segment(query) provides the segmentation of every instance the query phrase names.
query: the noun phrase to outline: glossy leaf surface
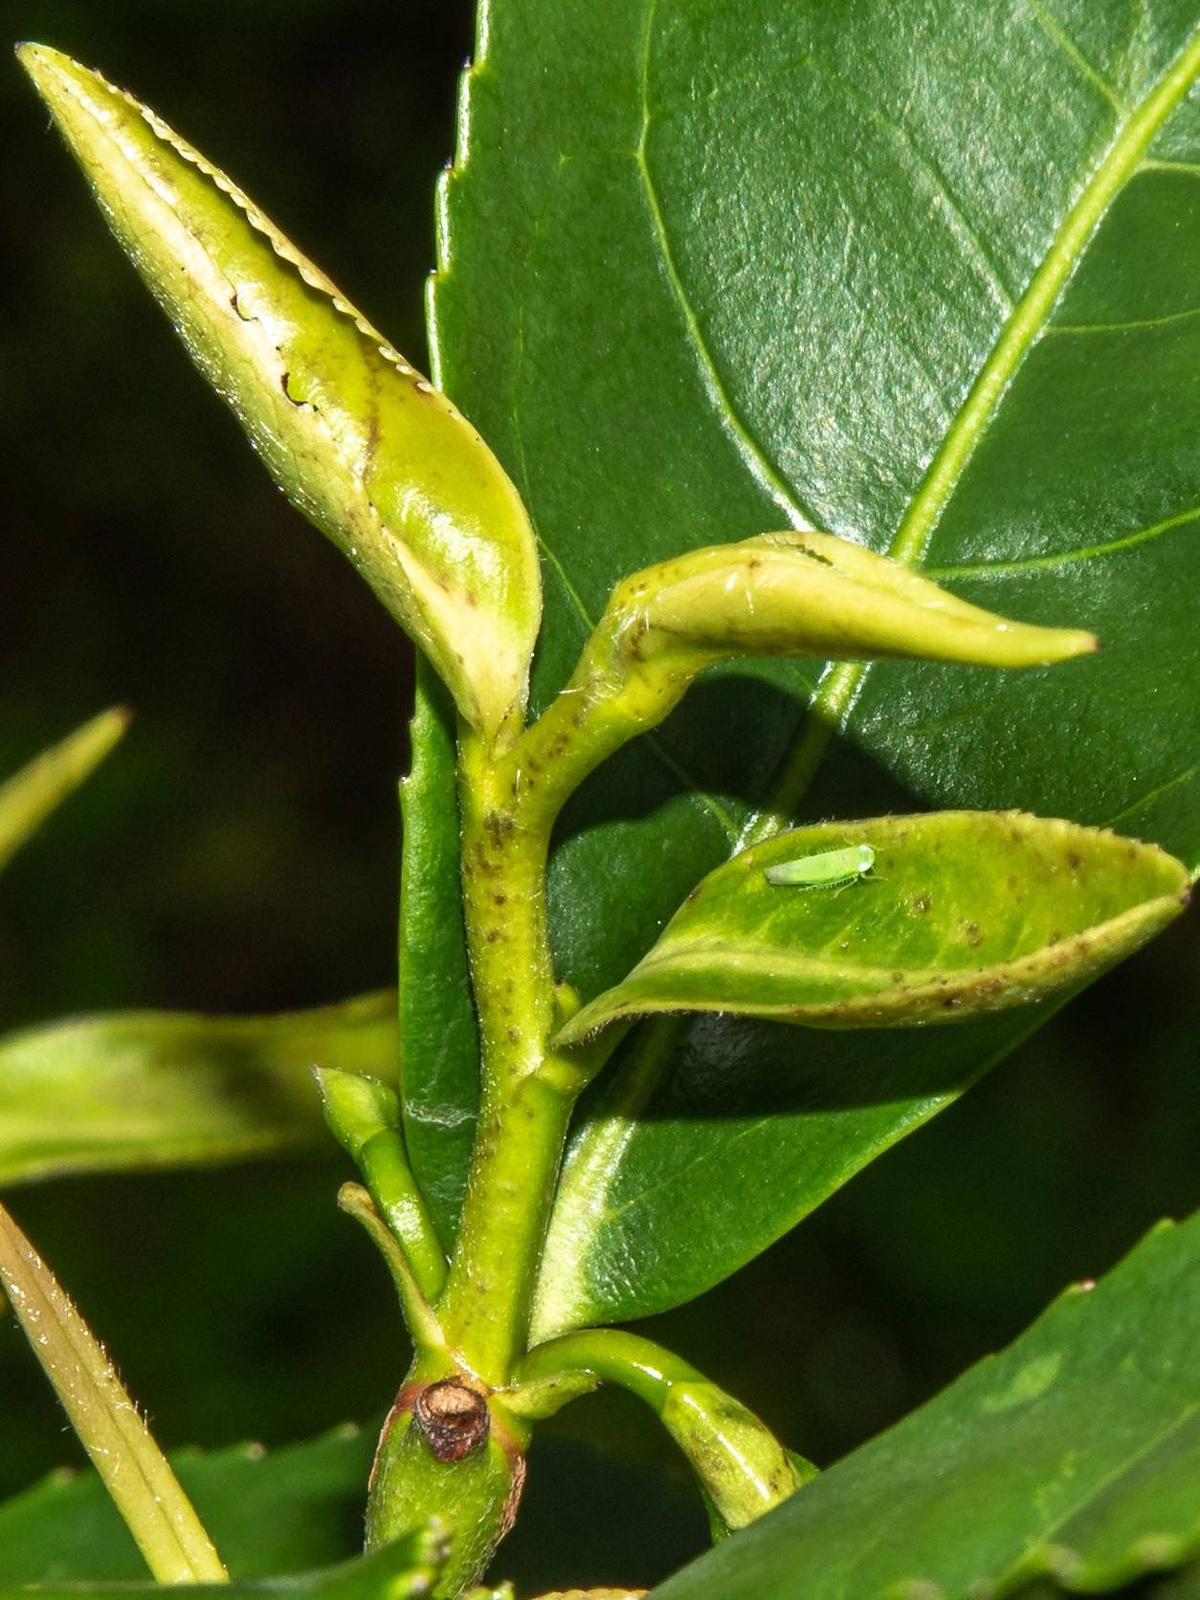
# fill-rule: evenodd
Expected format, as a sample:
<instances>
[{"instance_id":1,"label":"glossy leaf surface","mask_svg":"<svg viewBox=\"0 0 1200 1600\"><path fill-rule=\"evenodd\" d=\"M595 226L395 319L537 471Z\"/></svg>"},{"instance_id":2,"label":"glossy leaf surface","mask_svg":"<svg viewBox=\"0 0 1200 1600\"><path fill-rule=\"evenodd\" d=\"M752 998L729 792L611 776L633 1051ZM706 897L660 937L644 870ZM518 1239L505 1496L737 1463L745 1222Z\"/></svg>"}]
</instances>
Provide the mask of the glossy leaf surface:
<instances>
[{"instance_id":1,"label":"glossy leaf surface","mask_svg":"<svg viewBox=\"0 0 1200 1600\"><path fill-rule=\"evenodd\" d=\"M171 1454L172 1465L221 1550L235 1579L261 1579L328 1565L353 1555L361 1546L362 1510L377 1430L347 1426L300 1444L266 1452L260 1446L240 1445L213 1452L186 1450ZM79 1473L57 1472L0 1507L0 1584L134 1581L145 1576L145 1566L94 1472Z\"/></svg>"},{"instance_id":2,"label":"glossy leaf surface","mask_svg":"<svg viewBox=\"0 0 1200 1600\"><path fill-rule=\"evenodd\" d=\"M0 1184L87 1171L144 1170L237 1159L329 1142L311 1069L317 1063L397 1081L398 1071L394 994L388 992L305 1012L260 1018L212 1017L182 1013L133 1012L82 1018L17 1032L0 1039Z\"/></svg>"},{"instance_id":3,"label":"glossy leaf surface","mask_svg":"<svg viewBox=\"0 0 1200 1600\"><path fill-rule=\"evenodd\" d=\"M128 726L128 713L116 707L97 716L0 785L0 869L55 808L96 768Z\"/></svg>"},{"instance_id":4,"label":"glossy leaf surface","mask_svg":"<svg viewBox=\"0 0 1200 1600\"><path fill-rule=\"evenodd\" d=\"M522 503L486 445L455 408L410 366L242 192L147 109L88 69L43 46L25 45L20 57L88 177L112 229L171 318L200 369L233 409L282 490L349 558L447 681L463 715L489 739L523 703L540 608L535 545Z\"/></svg>"},{"instance_id":5,"label":"glossy leaf surface","mask_svg":"<svg viewBox=\"0 0 1200 1600\"><path fill-rule=\"evenodd\" d=\"M736 857L702 882L629 977L582 1009L558 1035L558 1044L571 1044L622 1018L672 1011L726 1012L829 1027L888 1027L944 1022L1042 999L1065 985L1083 983L1145 942L1183 910L1189 884L1186 869L1163 851L1105 832L1013 812L943 812L908 818L890 817L786 832ZM873 875L848 889L792 888L770 883L766 871L789 861L863 844L874 851Z\"/></svg>"},{"instance_id":6,"label":"glossy leaf surface","mask_svg":"<svg viewBox=\"0 0 1200 1600\"><path fill-rule=\"evenodd\" d=\"M1112 1589L1147 1571L1181 1565L1200 1549L1200 1364L1196 1360L1195 1329L1200 1318L1200 1215L1181 1225L1162 1224L1098 1285L1070 1287L1010 1348L977 1364L935 1399L830 1469L788 1502L653 1591L664 1600L718 1596L726 1600L793 1600L801 1573L805 1600L883 1600L883 1596L939 1596L943 1600L1010 1595L1039 1573L1051 1574L1066 1591L1092 1593Z\"/></svg>"},{"instance_id":7,"label":"glossy leaf surface","mask_svg":"<svg viewBox=\"0 0 1200 1600\"><path fill-rule=\"evenodd\" d=\"M527 497L546 553L548 608L533 690L541 706L564 681L615 580L655 560L784 525L815 525L891 555L967 599L1030 622L1088 627L1103 640L1099 656L1017 675L902 662L824 670L819 662L728 670L693 692L660 732L597 771L564 817L553 864L550 903L561 971L588 999L623 979L696 883L740 844L793 820L939 807L1017 807L1154 839L1192 865L1200 858L1199 679L1192 556L1200 473L1190 409L1196 359L1200 126L1190 94L1200 50L1192 0L979 6L952 0L921 6L622 1L583 12L561 0L493 0L480 58L468 82L463 147L443 195L442 271L433 291L439 379L477 421ZM997 1060L1037 1019L1026 1015L895 1041L801 1035L771 1024L717 1020L637 1030L575 1133L548 1264L565 1316L598 1322L668 1307L729 1273Z\"/></svg>"}]
</instances>

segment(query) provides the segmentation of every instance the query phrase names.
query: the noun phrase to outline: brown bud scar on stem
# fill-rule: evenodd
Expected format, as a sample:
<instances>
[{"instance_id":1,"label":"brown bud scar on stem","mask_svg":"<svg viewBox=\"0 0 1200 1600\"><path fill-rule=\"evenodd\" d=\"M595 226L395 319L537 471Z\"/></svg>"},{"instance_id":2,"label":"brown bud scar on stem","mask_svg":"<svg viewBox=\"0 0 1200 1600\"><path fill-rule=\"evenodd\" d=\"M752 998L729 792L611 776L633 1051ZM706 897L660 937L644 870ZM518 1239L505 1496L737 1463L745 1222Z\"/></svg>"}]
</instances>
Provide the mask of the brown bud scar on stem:
<instances>
[{"instance_id":1,"label":"brown bud scar on stem","mask_svg":"<svg viewBox=\"0 0 1200 1600\"><path fill-rule=\"evenodd\" d=\"M481 1444L489 1433L490 1416L484 1395L456 1380L449 1378L424 1387L413 1403L414 1418L435 1456L441 1462L457 1462Z\"/></svg>"}]
</instances>

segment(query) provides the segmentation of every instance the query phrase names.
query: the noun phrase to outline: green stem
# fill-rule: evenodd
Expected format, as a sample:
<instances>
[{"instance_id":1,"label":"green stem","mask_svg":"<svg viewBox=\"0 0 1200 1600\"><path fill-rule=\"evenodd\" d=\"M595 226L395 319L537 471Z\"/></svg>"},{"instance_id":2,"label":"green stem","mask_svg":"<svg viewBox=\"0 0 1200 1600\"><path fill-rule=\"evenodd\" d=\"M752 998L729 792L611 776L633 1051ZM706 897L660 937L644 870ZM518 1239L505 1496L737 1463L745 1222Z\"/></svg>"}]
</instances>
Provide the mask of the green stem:
<instances>
[{"instance_id":1,"label":"green stem","mask_svg":"<svg viewBox=\"0 0 1200 1600\"><path fill-rule=\"evenodd\" d=\"M641 653L635 600L645 586L641 573L617 586L568 683L536 722L525 730L507 759L513 771L516 798L529 824L548 834L559 811L588 775L630 740L657 727L676 706L700 671L722 659L720 651L678 647L670 654Z\"/></svg>"},{"instance_id":2,"label":"green stem","mask_svg":"<svg viewBox=\"0 0 1200 1600\"><path fill-rule=\"evenodd\" d=\"M680 1357L643 1337L611 1329L588 1329L563 1335L533 1348L520 1363L514 1376L516 1388L507 1398L509 1406L522 1415L539 1418L551 1415L568 1401L605 1383L614 1383L637 1395L660 1416L673 1384L688 1382L705 1382L703 1375Z\"/></svg>"},{"instance_id":3,"label":"green stem","mask_svg":"<svg viewBox=\"0 0 1200 1600\"><path fill-rule=\"evenodd\" d=\"M447 1271L446 1259L439 1243L421 1191L411 1169L399 1130L387 1130L376 1134L365 1144L359 1154L359 1165L382 1216L392 1234L400 1241L421 1294L430 1301L435 1301L445 1286Z\"/></svg>"},{"instance_id":4,"label":"green stem","mask_svg":"<svg viewBox=\"0 0 1200 1600\"><path fill-rule=\"evenodd\" d=\"M417 1354L418 1361L426 1361L432 1356L436 1359L444 1352L445 1342L440 1325L414 1269L409 1252L403 1246L381 1213L371 1192L357 1183L345 1183L338 1192L338 1206L362 1225L383 1256L396 1288L405 1320Z\"/></svg>"},{"instance_id":5,"label":"green stem","mask_svg":"<svg viewBox=\"0 0 1200 1600\"><path fill-rule=\"evenodd\" d=\"M480 1021L482 1089L476 1140L456 1248L438 1314L447 1338L466 1368L494 1388L504 1387L527 1342L530 1306L568 1121L585 1076L576 1062L546 1046L558 1020L545 910L545 880L549 827L520 804L518 774L512 755L492 766L475 736L464 731L460 741L464 911L474 993Z\"/></svg>"},{"instance_id":6,"label":"green stem","mask_svg":"<svg viewBox=\"0 0 1200 1600\"><path fill-rule=\"evenodd\" d=\"M0 1284L77 1435L157 1582L163 1584L228 1582L224 1565L171 1467L115 1373L107 1355L61 1286L7 1211L0 1207Z\"/></svg>"},{"instance_id":7,"label":"green stem","mask_svg":"<svg viewBox=\"0 0 1200 1600\"><path fill-rule=\"evenodd\" d=\"M319 1066L314 1070L328 1127L359 1167L382 1219L400 1245L406 1258L406 1269L423 1301L435 1302L446 1282L447 1264L422 1193L410 1166L404 1141L399 1100L393 1089L375 1077ZM364 1220L357 1209L345 1207Z\"/></svg>"}]
</instances>

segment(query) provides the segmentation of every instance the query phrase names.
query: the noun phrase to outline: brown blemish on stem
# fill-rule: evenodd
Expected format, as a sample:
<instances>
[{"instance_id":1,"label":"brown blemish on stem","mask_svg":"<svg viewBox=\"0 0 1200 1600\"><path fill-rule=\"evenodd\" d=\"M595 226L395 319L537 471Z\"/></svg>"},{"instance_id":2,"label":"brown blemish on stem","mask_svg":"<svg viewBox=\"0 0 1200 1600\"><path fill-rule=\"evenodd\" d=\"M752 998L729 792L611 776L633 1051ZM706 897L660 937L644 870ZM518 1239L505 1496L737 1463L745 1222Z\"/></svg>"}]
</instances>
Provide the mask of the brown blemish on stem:
<instances>
[{"instance_id":1,"label":"brown blemish on stem","mask_svg":"<svg viewBox=\"0 0 1200 1600\"><path fill-rule=\"evenodd\" d=\"M442 1462L457 1462L486 1441L490 1425L490 1415L485 1396L457 1379L446 1379L422 1388L413 1401L413 1417L437 1459Z\"/></svg>"}]
</instances>

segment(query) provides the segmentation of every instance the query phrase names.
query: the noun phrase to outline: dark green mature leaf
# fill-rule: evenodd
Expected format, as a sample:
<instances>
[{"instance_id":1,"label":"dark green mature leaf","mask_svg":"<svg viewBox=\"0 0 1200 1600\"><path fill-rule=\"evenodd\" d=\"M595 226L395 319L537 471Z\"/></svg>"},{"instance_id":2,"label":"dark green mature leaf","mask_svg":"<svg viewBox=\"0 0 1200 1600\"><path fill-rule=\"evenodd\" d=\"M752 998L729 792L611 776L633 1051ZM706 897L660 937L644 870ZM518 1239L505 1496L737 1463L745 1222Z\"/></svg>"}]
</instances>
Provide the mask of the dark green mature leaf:
<instances>
[{"instance_id":1,"label":"dark green mature leaf","mask_svg":"<svg viewBox=\"0 0 1200 1600\"><path fill-rule=\"evenodd\" d=\"M1200 1368L1194 1339L1200 1319L1200 1213L1182 1225L1162 1224L1096 1287L1072 1286L1006 1351L980 1362L930 1403L832 1468L776 1510L653 1591L664 1600L720 1596L722 1600L882 1600L968 1600L1012 1594L1037 1573L1051 1573L1065 1590L1088 1593L1112 1589L1141 1573L1181 1565L1200 1549Z\"/></svg>"},{"instance_id":2,"label":"dark green mature leaf","mask_svg":"<svg viewBox=\"0 0 1200 1600\"><path fill-rule=\"evenodd\" d=\"M198 1600L237 1600L238 1596L257 1597L281 1596L281 1600L426 1600L439 1573L444 1554L444 1542L439 1531L417 1531L381 1549L334 1567L262 1580L188 1585L188 1593ZM124 1583L115 1588L88 1579L81 1583L49 1583L37 1586L36 1593L46 1600L79 1600L80 1596L122 1594L167 1596L178 1593L179 1586ZM29 1589L0 1583L0 1600L28 1599Z\"/></svg>"},{"instance_id":3,"label":"dark green mature leaf","mask_svg":"<svg viewBox=\"0 0 1200 1600\"><path fill-rule=\"evenodd\" d=\"M267 1452L257 1446L241 1445L214 1452L182 1451L172 1455L172 1464L236 1579L257 1579L292 1573L342 1560L361 1548L365 1485L374 1449L376 1430L347 1426L301 1444ZM77 1473L57 1472L0 1507L0 1584L135 1581L145 1578L145 1564L94 1471Z\"/></svg>"},{"instance_id":4,"label":"dark green mature leaf","mask_svg":"<svg viewBox=\"0 0 1200 1600\"><path fill-rule=\"evenodd\" d=\"M181 1013L132 1012L78 1019L17 1032L0 1040L0 1184L84 1171L143 1170L239 1159L328 1141L311 1068L320 1063L398 1081L395 995L386 992L308 1011L268 1017L211 1017Z\"/></svg>"},{"instance_id":5,"label":"dark green mature leaf","mask_svg":"<svg viewBox=\"0 0 1200 1600\"><path fill-rule=\"evenodd\" d=\"M1130 1600L1200 1600L1200 1564L1195 1564L1181 1572L1141 1586L1130 1591Z\"/></svg>"},{"instance_id":6,"label":"dark green mature leaf","mask_svg":"<svg viewBox=\"0 0 1200 1600\"><path fill-rule=\"evenodd\" d=\"M1091 978L1148 940L1184 909L1189 881L1186 869L1163 851L1102 831L1013 812L942 812L907 818L891 817L789 831L739 855L701 882L642 962L627 978L577 1013L556 1037L559 1044L575 1043L616 1020L659 1012L704 1011L753 1015L828 1027L880 1027L944 1022L1043 998L1056 989ZM854 884L853 893L772 885L767 868L857 845L873 849L875 877Z\"/></svg>"},{"instance_id":7,"label":"dark green mature leaf","mask_svg":"<svg viewBox=\"0 0 1200 1600\"><path fill-rule=\"evenodd\" d=\"M560 968L588 1000L626 975L691 888L741 841L802 813L811 818L928 806L1014 806L1152 837L1192 864L1200 857L1200 658L1190 561L1200 473L1189 406L1196 363L1200 116L1188 92L1200 54L1194 0L1017 0L1005 8L942 0L917 5L625 0L586 9L559 0L494 0L467 97L460 165L443 192L442 269L433 294L439 379L486 434L528 498L545 555L547 611L534 684L541 705L564 681L616 578L684 550L808 521L902 560L965 597L1027 621L1092 627L1104 644L1099 657L1017 675L890 662L823 673L819 663L739 669L700 687L662 731L597 772L563 820L552 869L551 907ZM639 1029L574 1137L547 1260L567 1320L609 1320L670 1306L730 1272L997 1060L1037 1019L1025 1016L917 1039L815 1038L768 1024L719 1022Z\"/></svg>"}]
</instances>

